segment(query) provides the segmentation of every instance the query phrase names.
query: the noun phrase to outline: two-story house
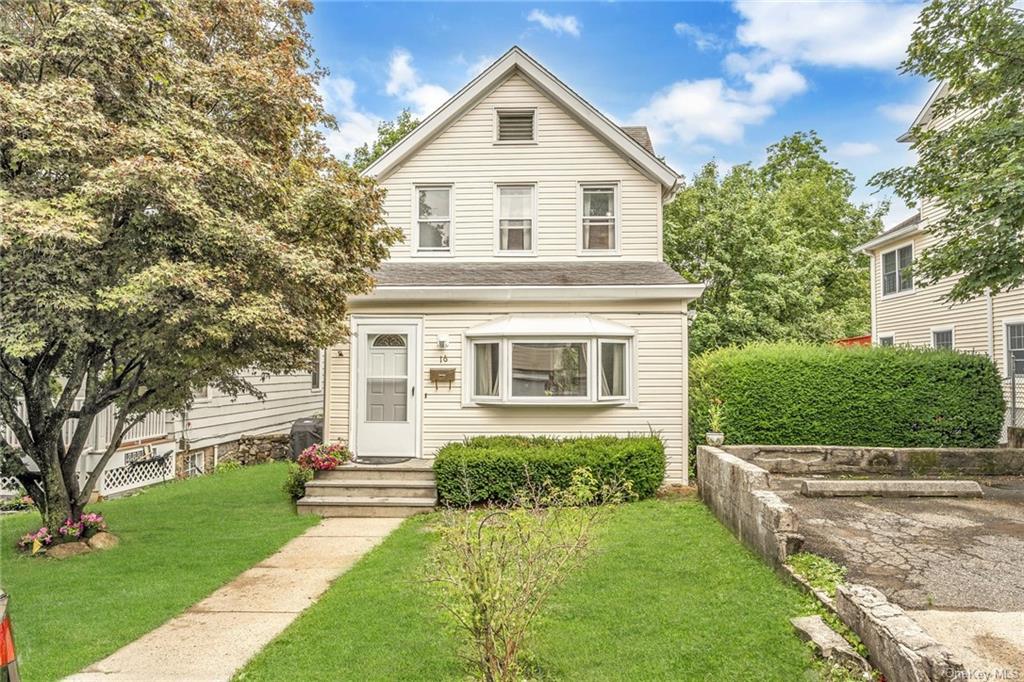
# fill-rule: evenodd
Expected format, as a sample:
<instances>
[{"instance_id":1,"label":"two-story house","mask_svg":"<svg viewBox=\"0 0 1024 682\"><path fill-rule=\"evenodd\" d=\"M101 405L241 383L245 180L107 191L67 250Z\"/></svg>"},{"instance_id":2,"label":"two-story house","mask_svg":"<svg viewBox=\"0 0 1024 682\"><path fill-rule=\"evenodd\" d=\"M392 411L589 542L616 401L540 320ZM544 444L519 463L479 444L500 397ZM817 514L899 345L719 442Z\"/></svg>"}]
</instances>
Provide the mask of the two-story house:
<instances>
[{"instance_id":1,"label":"two-story house","mask_svg":"<svg viewBox=\"0 0 1024 682\"><path fill-rule=\"evenodd\" d=\"M984 353L993 359L1003 376L1008 407L1006 424L1024 427L1024 287L997 295L984 295L969 301L951 305L943 300L958 279L950 277L928 287L919 287L914 279L914 259L940 238L927 228L942 216L942 207L933 199L924 196L920 201L920 212L889 229L877 238L858 248L871 256L872 338L877 345L911 345L953 349L966 352ZM934 119L931 106L944 94L944 86L939 86L912 124L912 129L948 126L956 118ZM912 134L908 133L899 139L906 143ZM1016 383L1016 396L1010 387Z\"/></svg>"},{"instance_id":2,"label":"two-story house","mask_svg":"<svg viewBox=\"0 0 1024 682\"><path fill-rule=\"evenodd\" d=\"M666 444L668 480L687 480L687 304L702 293L703 285L686 282L662 261L662 206L674 190L679 176L654 154L645 128L620 128L523 51L514 47L480 74L365 171L385 187L387 221L405 235L378 272L376 290L352 301L350 341L327 350L325 440L347 442L358 457L430 457L447 442L483 434L616 435L657 432Z\"/></svg>"}]
</instances>

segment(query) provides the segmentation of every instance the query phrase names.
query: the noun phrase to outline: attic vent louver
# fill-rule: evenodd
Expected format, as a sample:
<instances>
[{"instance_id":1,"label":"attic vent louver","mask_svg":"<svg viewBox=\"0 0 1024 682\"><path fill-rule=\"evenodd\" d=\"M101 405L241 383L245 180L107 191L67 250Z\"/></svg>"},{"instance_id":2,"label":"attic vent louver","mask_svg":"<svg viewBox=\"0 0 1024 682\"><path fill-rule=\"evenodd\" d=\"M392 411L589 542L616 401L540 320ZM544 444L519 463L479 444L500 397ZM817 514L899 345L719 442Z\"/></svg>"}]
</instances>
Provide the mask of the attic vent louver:
<instances>
[{"instance_id":1,"label":"attic vent louver","mask_svg":"<svg viewBox=\"0 0 1024 682\"><path fill-rule=\"evenodd\" d=\"M534 141L534 112L530 110L503 110L498 112L498 130L497 137L498 141L521 142Z\"/></svg>"}]
</instances>

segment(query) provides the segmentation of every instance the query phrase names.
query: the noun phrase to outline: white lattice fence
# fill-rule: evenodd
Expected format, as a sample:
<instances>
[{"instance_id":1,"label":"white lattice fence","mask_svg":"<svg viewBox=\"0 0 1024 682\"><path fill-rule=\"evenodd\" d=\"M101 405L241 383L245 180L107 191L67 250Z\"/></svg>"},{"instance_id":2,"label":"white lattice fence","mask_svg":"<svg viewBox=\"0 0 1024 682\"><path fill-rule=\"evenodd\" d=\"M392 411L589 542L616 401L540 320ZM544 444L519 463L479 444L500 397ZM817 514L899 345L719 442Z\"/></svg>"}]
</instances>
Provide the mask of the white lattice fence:
<instances>
[{"instance_id":1,"label":"white lattice fence","mask_svg":"<svg viewBox=\"0 0 1024 682\"><path fill-rule=\"evenodd\" d=\"M173 478L173 456L168 455L152 459L132 462L119 467L110 468L105 471L101 480L100 494L109 495L127 491Z\"/></svg>"},{"instance_id":2,"label":"white lattice fence","mask_svg":"<svg viewBox=\"0 0 1024 682\"><path fill-rule=\"evenodd\" d=\"M6 497L20 494L20 486L16 478L12 476L0 476L0 496L4 496Z\"/></svg>"}]
</instances>

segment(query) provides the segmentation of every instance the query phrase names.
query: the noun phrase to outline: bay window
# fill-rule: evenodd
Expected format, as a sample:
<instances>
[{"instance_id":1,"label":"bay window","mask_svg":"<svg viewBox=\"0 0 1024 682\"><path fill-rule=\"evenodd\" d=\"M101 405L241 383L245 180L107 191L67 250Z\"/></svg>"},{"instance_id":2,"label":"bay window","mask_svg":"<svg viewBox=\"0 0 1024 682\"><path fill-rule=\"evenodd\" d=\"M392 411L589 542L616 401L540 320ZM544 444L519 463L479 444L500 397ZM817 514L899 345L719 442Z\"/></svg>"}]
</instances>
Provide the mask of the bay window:
<instances>
[{"instance_id":1,"label":"bay window","mask_svg":"<svg viewBox=\"0 0 1024 682\"><path fill-rule=\"evenodd\" d=\"M465 401L488 404L567 404L628 403L633 398L632 338L524 336L503 336L499 338L467 338L466 389Z\"/></svg>"}]
</instances>

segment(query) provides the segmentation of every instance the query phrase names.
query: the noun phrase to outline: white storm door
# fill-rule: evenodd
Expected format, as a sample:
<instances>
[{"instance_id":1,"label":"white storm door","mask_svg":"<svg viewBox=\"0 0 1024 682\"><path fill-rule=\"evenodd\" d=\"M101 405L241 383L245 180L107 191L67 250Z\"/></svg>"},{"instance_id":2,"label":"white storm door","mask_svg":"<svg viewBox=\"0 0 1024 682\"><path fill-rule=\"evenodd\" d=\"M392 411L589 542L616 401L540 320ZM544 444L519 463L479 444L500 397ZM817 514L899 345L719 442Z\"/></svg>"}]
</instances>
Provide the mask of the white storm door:
<instances>
[{"instance_id":1,"label":"white storm door","mask_svg":"<svg viewBox=\"0 0 1024 682\"><path fill-rule=\"evenodd\" d=\"M357 433L355 454L360 457L384 456L393 457L411 457L417 455L417 447L420 363L419 346L419 328L417 324L360 324L358 329L357 392Z\"/></svg>"}]
</instances>

